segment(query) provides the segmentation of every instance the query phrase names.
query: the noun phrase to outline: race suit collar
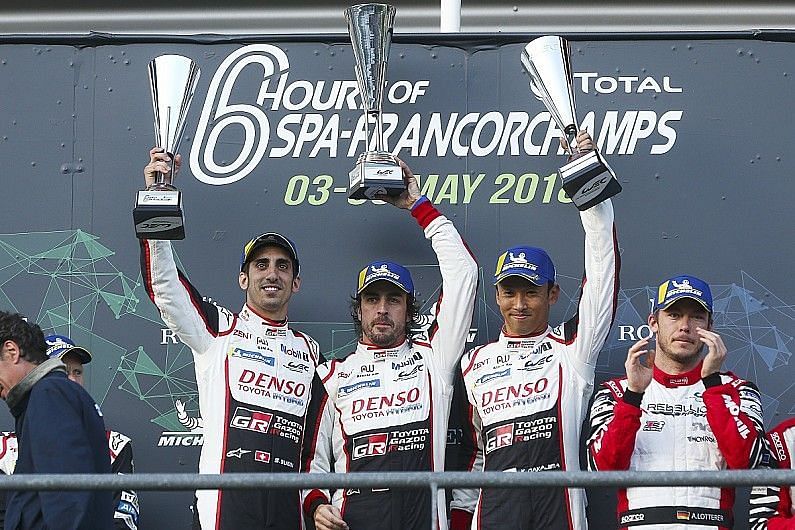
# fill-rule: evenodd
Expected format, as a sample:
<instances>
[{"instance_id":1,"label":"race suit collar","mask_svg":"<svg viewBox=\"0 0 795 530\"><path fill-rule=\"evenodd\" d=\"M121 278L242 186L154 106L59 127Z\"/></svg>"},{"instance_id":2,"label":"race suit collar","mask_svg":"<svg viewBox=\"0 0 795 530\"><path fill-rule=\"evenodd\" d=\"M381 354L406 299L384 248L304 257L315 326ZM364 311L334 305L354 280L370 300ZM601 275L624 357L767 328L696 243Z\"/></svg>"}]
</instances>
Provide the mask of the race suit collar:
<instances>
[{"instance_id":1,"label":"race suit collar","mask_svg":"<svg viewBox=\"0 0 795 530\"><path fill-rule=\"evenodd\" d=\"M262 325L274 328L286 328L288 324L288 319L280 320L279 321L270 319L260 314L253 308L245 303L239 315L239 317L243 320L253 324L261 323Z\"/></svg>"},{"instance_id":2,"label":"race suit collar","mask_svg":"<svg viewBox=\"0 0 795 530\"><path fill-rule=\"evenodd\" d=\"M380 347L360 340L357 346L356 352L371 356L376 360L390 358L397 358L404 354L404 352L409 350L409 342L405 338L402 342L394 346L387 348Z\"/></svg>"},{"instance_id":3,"label":"race suit collar","mask_svg":"<svg viewBox=\"0 0 795 530\"><path fill-rule=\"evenodd\" d=\"M661 370L655 364L653 375L656 381L666 387L673 388L683 386L690 386L702 380L701 373L703 361L690 371L678 374L669 374Z\"/></svg>"},{"instance_id":4,"label":"race suit collar","mask_svg":"<svg viewBox=\"0 0 795 530\"><path fill-rule=\"evenodd\" d=\"M509 339L537 339L539 340L551 332L551 326L548 324L546 328L542 331L538 333L534 334L519 335L515 335L508 333L504 325L501 330L500 337L500 341L506 341Z\"/></svg>"}]
</instances>

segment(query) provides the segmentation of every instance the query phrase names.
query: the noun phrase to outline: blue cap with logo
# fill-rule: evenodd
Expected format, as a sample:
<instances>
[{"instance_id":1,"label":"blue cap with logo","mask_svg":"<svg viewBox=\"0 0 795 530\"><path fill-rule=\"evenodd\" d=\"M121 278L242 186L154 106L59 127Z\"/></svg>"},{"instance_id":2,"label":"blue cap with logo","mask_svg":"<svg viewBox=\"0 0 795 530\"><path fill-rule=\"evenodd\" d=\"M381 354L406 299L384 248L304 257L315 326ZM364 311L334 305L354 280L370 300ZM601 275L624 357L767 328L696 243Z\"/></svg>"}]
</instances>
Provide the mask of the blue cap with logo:
<instances>
[{"instance_id":1,"label":"blue cap with logo","mask_svg":"<svg viewBox=\"0 0 795 530\"><path fill-rule=\"evenodd\" d=\"M357 284L357 295L361 293L364 289L373 283L381 280L390 282L397 286L410 295L414 295L414 287L412 278L410 272L404 267L396 263L389 261L378 260L372 262L359 272Z\"/></svg>"},{"instance_id":2,"label":"blue cap with logo","mask_svg":"<svg viewBox=\"0 0 795 530\"><path fill-rule=\"evenodd\" d=\"M49 358L57 358L61 359L68 353L73 353L78 356L82 364L87 364L92 360L92 356L88 350L82 347L76 346L74 342L68 336L54 334L45 337L47 348L46 353Z\"/></svg>"},{"instance_id":3,"label":"blue cap with logo","mask_svg":"<svg viewBox=\"0 0 795 530\"><path fill-rule=\"evenodd\" d=\"M670 307L675 302L683 298L689 298L694 300L704 307L709 313L713 313L713 301L711 291L709 285L701 279L688 275L679 275L663 282L659 285L653 307L653 312Z\"/></svg>"},{"instance_id":4,"label":"blue cap with logo","mask_svg":"<svg viewBox=\"0 0 795 530\"><path fill-rule=\"evenodd\" d=\"M494 275L494 286L505 278L511 276L517 276L528 280L539 287L555 281L556 274L553 262L547 253L542 248L522 246L517 246L508 249L498 257L496 269Z\"/></svg>"},{"instance_id":5,"label":"blue cap with logo","mask_svg":"<svg viewBox=\"0 0 795 530\"><path fill-rule=\"evenodd\" d=\"M297 248L293 242L285 236L276 232L266 232L251 239L244 247L241 258L241 271L245 270L245 266L251 258L253 253L260 248L271 245L280 247L286 250L291 259L293 260L295 269L295 276L298 276L300 270L297 252Z\"/></svg>"}]
</instances>

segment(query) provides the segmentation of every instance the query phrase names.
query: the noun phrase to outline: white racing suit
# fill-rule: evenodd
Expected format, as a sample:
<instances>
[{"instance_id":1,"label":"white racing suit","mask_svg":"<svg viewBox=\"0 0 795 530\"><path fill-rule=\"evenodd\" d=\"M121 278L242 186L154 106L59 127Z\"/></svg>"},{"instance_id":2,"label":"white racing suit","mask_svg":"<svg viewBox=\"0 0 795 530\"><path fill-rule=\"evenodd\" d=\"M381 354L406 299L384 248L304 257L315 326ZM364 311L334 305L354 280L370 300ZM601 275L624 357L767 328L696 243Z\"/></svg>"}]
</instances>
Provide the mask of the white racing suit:
<instances>
[{"instance_id":1,"label":"white racing suit","mask_svg":"<svg viewBox=\"0 0 795 530\"><path fill-rule=\"evenodd\" d=\"M198 472L212 474L234 472L298 472L300 467L300 451L313 378L320 357L317 344L308 336L288 327L288 322L275 322L260 316L246 304L238 315L205 301L175 266L170 243L166 241L142 241L141 266L147 291L158 308L165 323L193 352L204 438ZM303 525L298 491L276 489L272 490L197 490L198 519L202 530L251 528L295 530Z\"/></svg>"},{"instance_id":2,"label":"white racing suit","mask_svg":"<svg viewBox=\"0 0 795 530\"><path fill-rule=\"evenodd\" d=\"M468 402L462 447L470 454L468 469L480 471L534 472L552 470L579 470L580 432L592 391L597 357L607 337L616 311L619 263L612 203L608 200L580 213L585 233L585 273L577 314L565 323L533 336L509 336L503 330L497 341L471 350L460 361L460 374L464 381ZM524 488L473 490L455 490L451 507L455 521L455 510L474 511L471 528L476 529L587 529L585 491L578 488Z\"/></svg>"},{"instance_id":3,"label":"white racing suit","mask_svg":"<svg viewBox=\"0 0 795 530\"><path fill-rule=\"evenodd\" d=\"M313 399L313 409L318 411L317 424L309 428L304 458L308 470L314 473L337 472L442 471L455 364L464 348L472 317L477 284L477 265L451 221L440 214L426 199L411 209L436 253L442 278L442 289L435 319L426 336L416 337L391 348L381 348L360 342L354 352L318 367L318 375L323 384L312 389L319 391ZM395 490L375 487L330 491L317 489L304 492L304 509L309 519L320 504L332 503L341 510L343 518L352 529L364 530L373 528L395 530L426 528L430 520L430 502L428 490ZM444 492L439 491L439 528L446 528Z\"/></svg>"}]
</instances>

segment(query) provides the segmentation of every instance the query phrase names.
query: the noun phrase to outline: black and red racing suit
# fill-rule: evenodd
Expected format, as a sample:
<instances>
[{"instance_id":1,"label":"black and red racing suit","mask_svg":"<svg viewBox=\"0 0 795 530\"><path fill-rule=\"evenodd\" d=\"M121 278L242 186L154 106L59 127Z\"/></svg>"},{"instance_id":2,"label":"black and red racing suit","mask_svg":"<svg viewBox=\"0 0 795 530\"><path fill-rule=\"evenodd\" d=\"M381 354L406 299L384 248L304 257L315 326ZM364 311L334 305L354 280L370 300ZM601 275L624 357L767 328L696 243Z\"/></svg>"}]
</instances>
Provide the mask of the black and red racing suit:
<instances>
[{"instance_id":1,"label":"black and red racing suit","mask_svg":"<svg viewBox=\"0 0 795 530\"><path fill-rule=\"evenodd\" d=\"M591 431L588 442L588 463L592 470L687 471L755 468L761 464L768 452L764 434L762 410L759 391L754 384L736 377L730 373L714 373L702 379L701 364L684 374L670 375L655 367L652 381L642 395L628 390L626 378L606 381L596 395L591 408ZM691 529L728 529L733 527L734 488L700 487L634 487L620 490L617 509L618 526L622 528L637 527Z\"/></svg>"}]
</instances>

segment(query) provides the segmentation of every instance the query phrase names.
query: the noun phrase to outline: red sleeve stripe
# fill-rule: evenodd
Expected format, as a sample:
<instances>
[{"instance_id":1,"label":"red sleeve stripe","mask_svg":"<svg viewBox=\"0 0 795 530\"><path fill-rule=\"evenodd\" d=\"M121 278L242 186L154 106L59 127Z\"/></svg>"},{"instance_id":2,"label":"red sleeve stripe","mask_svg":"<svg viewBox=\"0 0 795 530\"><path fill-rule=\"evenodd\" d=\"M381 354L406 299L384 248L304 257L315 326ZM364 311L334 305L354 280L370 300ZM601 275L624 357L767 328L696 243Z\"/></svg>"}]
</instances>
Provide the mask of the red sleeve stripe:
<instances>
[{"instance_id":1,"label":"red sleeve stripe","mask_svg":"<svg viewBox=\"0 0 795 530\"><path fill-rule=\"evenodd\" d=\"M324 385L335 372L336 366L336 364L339 362L335 359L331 361L331 365L330 365L328 374L322 379Z\"/></svg>"},{"instance_id":2,"label":"red sleeve stripe","mask_svg":"<svg viewBox=\"0 0 795 530\"><path fill-rule=\"evenodd\" d=\"M420 226L424 229L435 219L441 215L441 214L428 199L423 200L411 210L411 214L417 221Z\"/></svg>"},{"instance_id":3,"label":"red sleeve stripe","mask_svg":"<svg viewBox=\"0 0 795 530\"><path fill-rule=\"evenodd\" d=\"M313 504L319 501L319 504L329 504L330 502L324 493L316 489L310 492L304 500L303 509L307 517L311 517L309 511Z\"/></svg>"},{"instance_id":4,"label":"red sleeve stripe","mask_svg":"<svg viewBox=\"0 0 795 530\"><path fill-rule=\"evenodd\" d=\"M618 248L617 230L614 222L613 227L613 236L614 254L615 270L614 279L613 302L613 309L611 319L611 326L614 321L617 310L619 289L620 289L620 279L621 257Z\"/></svg>"},{"instance_id":5,"label":"red sleeve stripe","mask_svg":"<svg viewBox=\"0 0 795 530\"><path fill-rule=\"evenodd\" d=\"M469 372L474 364L476 357L480 350L486 346L487 345L482 345L474 350L470 358L470 361L467 367L463 370L462 375L466 376L468 372Z\"/></svg>"},{"instance_id":6,"label":"red sleeve stripe","mask_svg":"<svg viewBox=\"0 0 795 530\"><path fill-rule=\"evenodd\" d=\"M443 297L443 292L441 288L440 289L439 296L437 300L435 313L434 315L434 319L428 331L428 336L429 340L432 340L435 334L438 330L438 316L440 308L442 303Z\"/></svg>"},{"instance_id":7,"label":"red sleeve stripe","mask_svg":"<svg viewBox=\"0 0 795 530\"><path fill-rule=\"evenodd\" d=\"M149 297L154 304L155 300L154 293L152 288L151 269L151 261L149 245L147 240L140 240L141 250L141 258L142 274L146 291Z\"/></svg>"},{"instance_id":8,"label":"red sleeve stripe","mask_svg":"<svg viewBox=\"0 0 795 530\"><path fill-rule=\"evenodd\" d=\"M320 389L324 394L319 404L317 416L314 423L312 434L312 438L310 441L310 451L304 463L304 472L310 472L310 465L315 456L315 451L317 444L317 440L323 415L323 411L325 408L328 397L325 392L325 389Z\"/></svg>"},{"instance_id":9,"label":"red sleeve stripe","mask_svg":"<svg viewBox=\"0 0 795 530\"><path fill-rule=\"evenodd\" d=\"M473 471L474 464L476 459L478 449L476 427L475 429L473 418L473 405L467 401L468 402L467 413L467 420L469 424L468 427L472 448L471 456L467 465L467 471Z\"/></svg>"}]
</instances>

